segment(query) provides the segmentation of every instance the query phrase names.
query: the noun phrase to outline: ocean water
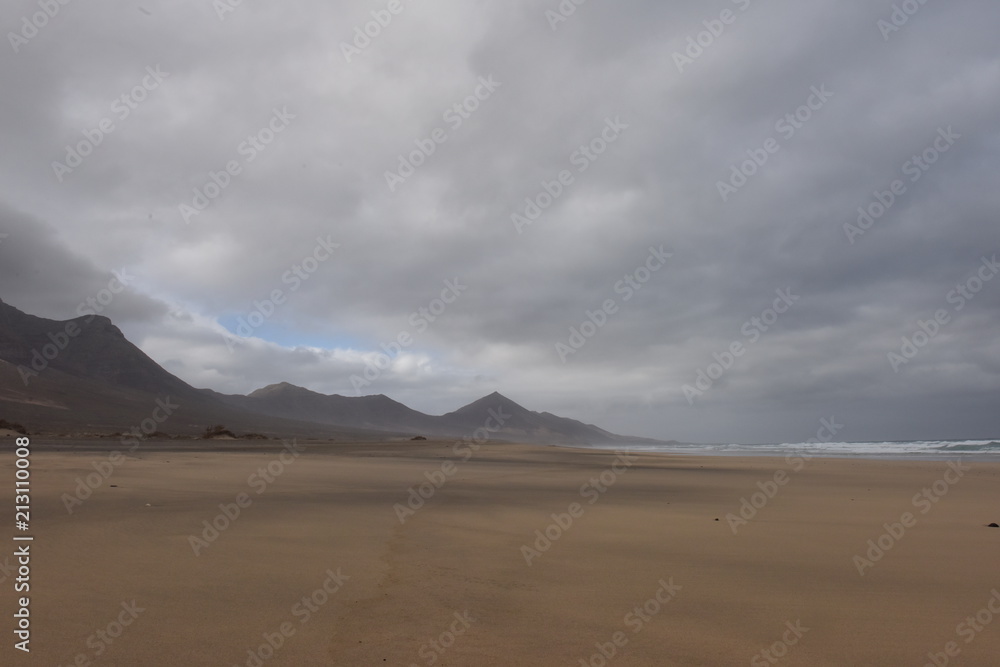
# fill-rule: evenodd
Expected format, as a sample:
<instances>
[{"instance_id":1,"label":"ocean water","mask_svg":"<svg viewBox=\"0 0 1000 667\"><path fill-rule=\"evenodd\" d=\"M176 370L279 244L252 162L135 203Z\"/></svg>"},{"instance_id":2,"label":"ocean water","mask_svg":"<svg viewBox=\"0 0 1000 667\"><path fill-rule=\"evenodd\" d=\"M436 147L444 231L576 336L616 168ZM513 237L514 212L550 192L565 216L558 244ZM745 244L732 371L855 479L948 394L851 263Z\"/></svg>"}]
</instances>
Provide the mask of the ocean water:
<instances>
[{"instance_id":1,"label":"ocean water","mask_svg":"<svg viewBox=\"0 0 1000 667\"><path fill-rule=\"evenodd\" d=\"M957 457L984 460L1000 460L1000 438L993 440L956 440L873 442L811 442L768 444L721 444L673 443L661 445L646 443L628 443L599 448L616 449L640 452L720 456L759 456L782 457L790 455L805 455L828 458L878 458L889 459L900 458L930 460L952 459Z\"/></svg>"}]
</instances>

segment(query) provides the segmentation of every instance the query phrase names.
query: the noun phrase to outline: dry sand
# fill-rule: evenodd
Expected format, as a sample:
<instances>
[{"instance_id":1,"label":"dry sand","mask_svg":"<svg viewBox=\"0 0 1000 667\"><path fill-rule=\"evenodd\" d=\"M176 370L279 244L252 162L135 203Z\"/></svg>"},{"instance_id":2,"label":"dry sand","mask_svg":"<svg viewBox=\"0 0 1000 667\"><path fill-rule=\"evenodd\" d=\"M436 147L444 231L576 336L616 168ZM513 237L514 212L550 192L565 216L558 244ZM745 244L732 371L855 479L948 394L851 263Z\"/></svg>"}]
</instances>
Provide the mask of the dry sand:
<instances>
[{"instance_id":1,"label":"dry sand","mask_svg":"<svg viewBox=\"0 0 1000 667\"><path fill-rule=\"evenodd\" d=\"M915 494L946 476L947 462L812 460L796 473L786 460L642 456L610 473L616 454L490 443L460 464L428 501L402 524L393 507L455 455L450 443L310 444L270 482L249 476L278 458L275 443L212 443L217 452L173 451L149 443L128 458L70 515L61 499L115 444L91 443L90 451L54 452L38 441L33 456L32 654L12 649L13 575L4 575L2 665L154 665L602 665L598 644L615 653L608 665L923 665L953 641L951 665L1000 664L1000 617L977 630L959 624L984 609L1000 583L1000 530L984 526L999 519L1000 463L972 463L935 503L913 502ZM726 518L780 469L788 472L787 484L735 535ZM252 500L236 520L196 557L189 538L243 492ZM887 553L861 576L854 560L906 511L916 519ZM557 539L527 565L522 549L575 502L582 510L567 529L548 528ZM1 470L4 506L12 508L13 458L5 453ZM247 653L281 634L282 625L289 636L259 663ZM602 474L613 486L580 488ZM760 652L777 643L772 660ZM313 611L300 602L313 595Z\"/></svg>"}]
</instances>

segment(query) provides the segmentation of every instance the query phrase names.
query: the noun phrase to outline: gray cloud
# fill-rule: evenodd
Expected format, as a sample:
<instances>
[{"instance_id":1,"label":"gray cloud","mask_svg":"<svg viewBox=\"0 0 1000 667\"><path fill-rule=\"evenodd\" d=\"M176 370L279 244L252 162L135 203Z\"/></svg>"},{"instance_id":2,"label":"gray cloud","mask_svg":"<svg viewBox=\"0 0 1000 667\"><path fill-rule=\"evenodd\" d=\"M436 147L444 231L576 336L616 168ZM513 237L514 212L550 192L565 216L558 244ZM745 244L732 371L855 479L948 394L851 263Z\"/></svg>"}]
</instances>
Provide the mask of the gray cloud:
<instances>
[{"instance_id":1,"label":"gray cloud","mask_svg":"<svg viewBox=\"0 0 1000 667\"><path fill-rule=\"evenodd\" d=\"M10 94L0 112L7 139L1 156L0 297L29 312L64 319L123 268L136 279L107 310L129 337L167 368L197 386L242 393L282 379L327 392L353 393L350 377L375 361L381 344L412 333L413 343L364 391L384 393L428 412L443 413L496 388L525 404L635 434L702 441L806 440L822 417L837 416L846 439L995 437L998 429L1000 280L990 282L959 312L948 299L998 248L1000 54L993 33L1000 10L986 2L927 4L885 40L876 22L892 14L892 2L584 3L553 31L544 13L558 2L410 3L348 64L340 49L383 3L324 4L302 0L271 7L243 4L219 19L210 3L192 7L147 1L143 10L106 3L68 4L33 38L0 56L0 83ZM288 300L232 352L222 335L277 288ZM682 390L737 340L747 350L692 406ZM950 321L896 373L887 357L941 308ZM898 178L906 188L884 215L850 243L844 228ZM563 364L556 348L609 298L619 310ZM384 176L437 129L448 138L392 193ZM565 169L574 180L520 235L511 220ZM51 165L106 119L115 127L60 183ZM741 329L788 287L801 298L752 344ZM724 202L717 186L772 137L781 147ZM661 245L674 255L627 301L615 287ZM233 160L240 170L205 210L185 221L180 210ZM680 72L674 57L727 8L734 21ZM424 330L410 320L455 278L468 288ZM914 182L907 164L949 126L960 137ZM320 237L340 245L295 291L282 277L312 254ZM578 149L600 135L609 117L629 126L582 172ZM833 94L791 133L778 123L823 86ZM445 114L491 75L501 85L465 117ZM0 9L0 26L16 32L38 4L18 0ZM276 107L295 116L259 150ZM132 92L156 66L170 74L135 97Z\"/></svg>"}]
</instances>

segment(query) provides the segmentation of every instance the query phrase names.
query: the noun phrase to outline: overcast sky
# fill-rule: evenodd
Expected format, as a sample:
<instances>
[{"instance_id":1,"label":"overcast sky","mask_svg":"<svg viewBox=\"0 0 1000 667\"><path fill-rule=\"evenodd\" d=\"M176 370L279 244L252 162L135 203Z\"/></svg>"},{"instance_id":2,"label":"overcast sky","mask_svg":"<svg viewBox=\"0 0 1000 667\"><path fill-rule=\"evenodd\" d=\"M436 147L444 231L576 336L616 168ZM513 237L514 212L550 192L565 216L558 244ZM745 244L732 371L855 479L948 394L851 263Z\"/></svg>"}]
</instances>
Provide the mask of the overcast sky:
<instances>
[{"instance_id":1,"label":"overcast sky","mask_svg":"<svg viewBox=\"0 0 1000 667\"><path fill-rule=\"evenodd\" d=\"M801 441L814 436L823 418L835 418L842 439L1000 438L1000 269L989 262L1000 250L1000 46L1000 6L987 0L903 4L914 14L893 13L893 2L763 0L570 2L545 1L325 2L72 2L43 15L44 1L8 0L0 10L3 149L0 160L0 299L35 315L69 320L119 272L128 288L102 308L134 343L170 371L193 385L238 394L284 380L326 393L384 393L419 410L440 415L497 389L527 407L581 419L618 432L691 441Z\"/></svg>"}]
</instances>

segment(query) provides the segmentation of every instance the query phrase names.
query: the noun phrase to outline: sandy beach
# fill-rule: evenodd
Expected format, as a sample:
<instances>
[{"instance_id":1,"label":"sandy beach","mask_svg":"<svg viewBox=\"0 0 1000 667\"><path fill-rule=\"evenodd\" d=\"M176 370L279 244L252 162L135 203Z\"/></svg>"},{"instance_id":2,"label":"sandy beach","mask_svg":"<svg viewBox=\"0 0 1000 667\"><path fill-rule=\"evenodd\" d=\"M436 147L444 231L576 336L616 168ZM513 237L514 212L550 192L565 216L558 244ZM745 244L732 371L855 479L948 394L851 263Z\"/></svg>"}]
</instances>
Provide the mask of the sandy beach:
<instances>
[{"instance_id":1,"label":"sandy beach","mask_svg":"<svg viewBox=\"0 0 1000 667\"><path fill-rule=\"evenodd\" d=\"M32 442L31 656L13 649L13 569L4 567L4 664L89 665L627 665L996 665L1000 644L1000 530L985 525L999 519L1000 463L642 456L522 445L487 444L476 450L450 442L336 443L212 443L218 451L202 451L173 442L149 443L121 460L111 454L116 441L90 441L82 451L53 451L51 441ZM4 455L2 479L13 480L13 457ZM12 484L3 483L3 500L13 507Z\"/></svg>"}]
</instances>

